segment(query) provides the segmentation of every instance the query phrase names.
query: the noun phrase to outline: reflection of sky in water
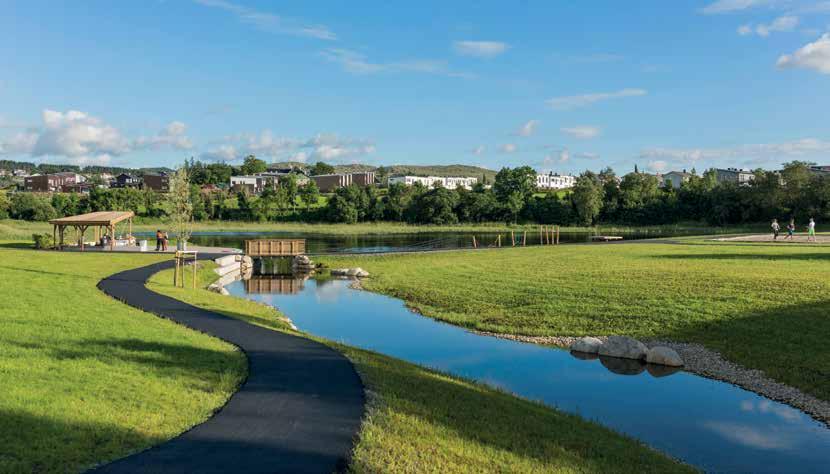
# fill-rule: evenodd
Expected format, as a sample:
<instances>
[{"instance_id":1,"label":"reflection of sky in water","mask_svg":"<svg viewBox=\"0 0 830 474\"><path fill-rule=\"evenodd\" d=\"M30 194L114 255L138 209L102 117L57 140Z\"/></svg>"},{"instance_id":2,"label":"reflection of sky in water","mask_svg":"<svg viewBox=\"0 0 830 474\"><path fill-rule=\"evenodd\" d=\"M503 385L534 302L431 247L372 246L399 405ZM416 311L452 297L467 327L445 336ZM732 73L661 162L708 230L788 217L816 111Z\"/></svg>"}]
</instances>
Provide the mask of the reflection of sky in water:
<instances>
[{"instance_id":1,"label":"reflection of sky in water","mask_svg":"<svg viewBox=\"0 0 830 474\"><path fill-rule=\"evenodd\" d=\"M708 470L740 472L827 472L830 459L830 430L797 410L730 385L681 372L658 378L646 371L634 375L618 375L608 370L603 363L618 372L637 373L640 368L607 360L578 360L566 351L473 334L456 327L412 314L399 300L367 292L351 290L347 281L309 282L299 295L258 294L244 295L244 287L240 281L229 287L231 293L274 305L290 317L300 329L317 335L487 383L513 393L572 412L638 438L680 459Z\"/></svg>"}]
</instances>

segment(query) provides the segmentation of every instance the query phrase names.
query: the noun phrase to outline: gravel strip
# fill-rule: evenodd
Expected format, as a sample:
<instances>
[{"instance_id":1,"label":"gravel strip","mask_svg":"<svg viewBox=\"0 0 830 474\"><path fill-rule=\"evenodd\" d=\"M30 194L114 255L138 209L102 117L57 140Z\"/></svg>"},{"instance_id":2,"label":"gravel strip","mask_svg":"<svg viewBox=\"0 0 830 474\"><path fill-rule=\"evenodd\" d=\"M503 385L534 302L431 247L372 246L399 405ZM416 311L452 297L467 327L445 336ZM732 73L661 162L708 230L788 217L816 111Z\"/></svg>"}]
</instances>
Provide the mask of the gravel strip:
<instances>
[{"instance_id":1,"label":"gravel strip","mask_svg":"<svg viewBox=\"0 0 830 474\"><path fill-rule=\"evenodd\" d=\"M700 344L653 340L642 340L647 347L664 346L674 349L684 361L684 370L708 378L726 382L776 401L782 402L798 409L830 427L830 402L822 400L802 392L798 389L770 379L760 370L748 369L726 360L717 352L707 349ZM562 336L526 336L474 331L479 334L517 341L567 348L580 337ZM608 337L598 336L604 342Z\"/></svg>"}]
</instances>

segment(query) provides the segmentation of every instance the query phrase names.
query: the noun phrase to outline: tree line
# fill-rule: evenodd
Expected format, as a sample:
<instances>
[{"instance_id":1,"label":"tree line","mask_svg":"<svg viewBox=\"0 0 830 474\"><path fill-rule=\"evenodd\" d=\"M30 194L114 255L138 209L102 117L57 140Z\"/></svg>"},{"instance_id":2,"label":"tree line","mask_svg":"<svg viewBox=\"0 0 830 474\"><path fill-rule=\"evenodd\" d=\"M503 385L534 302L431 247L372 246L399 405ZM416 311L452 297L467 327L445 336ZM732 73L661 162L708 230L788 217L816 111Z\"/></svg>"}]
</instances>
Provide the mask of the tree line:
<instances>
[{"instance_id":1,"label":"tree line","mask_svg":"<svg viewBox=\"0 0 830 474\"><path fill-rule=\"evenodd\" d=\"M779 172L755 170L755 180L747 185L718 181L715 170L692 176L678 189L663 187L656 176L637 172L618 177L610 168L597 173L587 171L578 176L572 189L559 192L539 192L536 188L536 172L530 167L504 168L498 173L492 187L478 183L472 190L394 184L385 188L350 186L338 189L321 206L321 194L312 180L300 186L296 174L281 178L280 184L257 195L225 190L202 191L206 179L228 182L214 173L207 179L204 174L226 169L213 165L189 166L194 220L343 222L391 221L418 224L442 224L497 222L572 225L620 224L627 225L659 225L683 222L698 222L713 225L747 224L794 218L800 222L814 216L819 222L830 219L830 175L815 173L806 162L791 162ZM149 190L96 188L87 194L42 194L24 193L0 194L0 217L42 221L63 216L103 210L131 210L140 216L163 218L169 214L170 204L167 196Z\"/></svg>"}]
</instances>

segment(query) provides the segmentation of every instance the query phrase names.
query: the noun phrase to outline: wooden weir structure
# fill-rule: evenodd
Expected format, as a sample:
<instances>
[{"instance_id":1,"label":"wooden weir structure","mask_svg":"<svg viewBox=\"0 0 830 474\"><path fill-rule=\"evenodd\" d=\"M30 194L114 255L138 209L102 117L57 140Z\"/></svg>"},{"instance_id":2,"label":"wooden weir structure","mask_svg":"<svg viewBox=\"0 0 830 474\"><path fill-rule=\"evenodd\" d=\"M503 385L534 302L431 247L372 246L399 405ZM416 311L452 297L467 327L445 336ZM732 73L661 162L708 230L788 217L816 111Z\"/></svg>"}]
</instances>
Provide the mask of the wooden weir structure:
<instances>
[{"instance_id":1,"label":"wooden weir structure","mask_svg":"<svg viewBox=\"0 0 830 474\"><path fill-rule=\"evenodd\" d=\"M270 257L293 256L302 255L306 253L306 239L258 239L256 240L245 240L245 254L251 257Z\"/></svg>"}]
</instances>

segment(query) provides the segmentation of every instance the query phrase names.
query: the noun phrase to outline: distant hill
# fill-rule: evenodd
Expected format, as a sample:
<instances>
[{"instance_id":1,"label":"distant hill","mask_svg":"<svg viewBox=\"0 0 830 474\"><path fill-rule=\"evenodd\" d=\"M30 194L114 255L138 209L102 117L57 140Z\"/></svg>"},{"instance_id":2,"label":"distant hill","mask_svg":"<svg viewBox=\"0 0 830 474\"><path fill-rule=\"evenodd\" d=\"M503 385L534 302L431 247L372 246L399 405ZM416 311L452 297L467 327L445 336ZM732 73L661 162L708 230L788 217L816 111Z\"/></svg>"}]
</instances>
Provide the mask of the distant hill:
<instances>
[{"instance_id":1,"label":"distant hill","mask_svg":"<svg viewBox=\"0 0 830 474\"><path fill-rule=\"evenodd\" d=\"M388 176L403 175L426 176L450 176L473 177L481 179L482 176L486 176L488 182L493 182L497 172L492 170L480 167L468 165L455 164L453 165L395 165L383 166ZM345 164L341 165L333 165L337 173L347 173L369 171L378 171L379 167L365 164ZM270 168L290 168L297 167L305 170L314 165L310 163L290 162L281 162L269 165Z\"/></svg>"}]
</instances>

